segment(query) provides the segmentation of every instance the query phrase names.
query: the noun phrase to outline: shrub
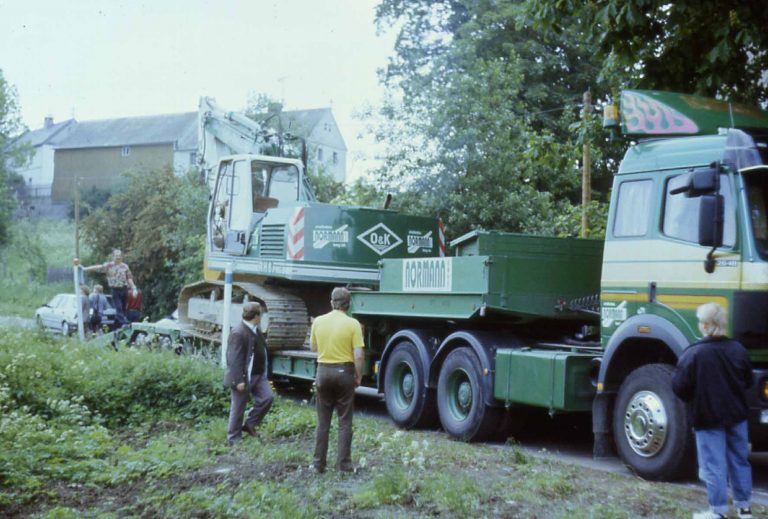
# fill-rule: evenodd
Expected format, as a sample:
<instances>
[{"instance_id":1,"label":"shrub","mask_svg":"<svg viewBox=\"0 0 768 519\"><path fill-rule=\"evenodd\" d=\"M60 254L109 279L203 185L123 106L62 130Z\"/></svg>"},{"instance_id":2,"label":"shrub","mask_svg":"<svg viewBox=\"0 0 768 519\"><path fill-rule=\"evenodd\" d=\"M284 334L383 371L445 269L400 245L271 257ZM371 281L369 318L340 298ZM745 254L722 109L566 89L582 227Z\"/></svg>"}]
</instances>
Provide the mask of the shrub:
<instances>
[{"instance_id":1,"label":"shrub","mask_svg":"<svg viewBox=\"0 0 768 519\"><path fill-rule=\"evenodd\" d=\"M188 419L225 414L228 407L228 395L221 386L222 372L215 364L166 352L150 352L132 349L116 351L88 344L79 344L72 340L59 340L40 334L33 334L31 338L29 332L16 329L0 329L0 383L8 388L11 407L19 408L26 406L32 413L51 418L49 401L76 398L92 413L91 419L100 417L110 428L127 423L137 423L166 414Z\"/></svg>"}]
</instances>

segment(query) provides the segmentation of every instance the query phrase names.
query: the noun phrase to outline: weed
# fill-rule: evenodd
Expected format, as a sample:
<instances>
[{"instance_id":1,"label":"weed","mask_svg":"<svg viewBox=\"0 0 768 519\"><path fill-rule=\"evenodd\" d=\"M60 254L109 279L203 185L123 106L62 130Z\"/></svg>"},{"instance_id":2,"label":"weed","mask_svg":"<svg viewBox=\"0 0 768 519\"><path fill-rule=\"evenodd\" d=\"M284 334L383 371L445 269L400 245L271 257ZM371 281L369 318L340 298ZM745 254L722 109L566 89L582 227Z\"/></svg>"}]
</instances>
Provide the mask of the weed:
<instances>
[{"instance_id":1,"label":"weed","mask_svg":"<svg viewBox=\"0 0 768 519\"><path fill-rule=\"evenodd\" d=\"M406 504L412 500L414 491L412 483L407 473L403 470L399 468L393 468L376 476L372 481L368 482L360 492L352 496L352 503L359 508L370 508L379 504Z\"/></svg>"},{"instance_id":2,"label":"weed","mask_svg":"<svg viewBox=\"0 0 768 519\"><path fill-rule=\"evenodd\" d=\"M456 514L460 516L476 516L480 507L482 493L476 481L465 475L437 474L436 476L425 478L419 485L419 495L422 500L433 505L440 514L449 513Z\"/></svg>"}]
</instances>

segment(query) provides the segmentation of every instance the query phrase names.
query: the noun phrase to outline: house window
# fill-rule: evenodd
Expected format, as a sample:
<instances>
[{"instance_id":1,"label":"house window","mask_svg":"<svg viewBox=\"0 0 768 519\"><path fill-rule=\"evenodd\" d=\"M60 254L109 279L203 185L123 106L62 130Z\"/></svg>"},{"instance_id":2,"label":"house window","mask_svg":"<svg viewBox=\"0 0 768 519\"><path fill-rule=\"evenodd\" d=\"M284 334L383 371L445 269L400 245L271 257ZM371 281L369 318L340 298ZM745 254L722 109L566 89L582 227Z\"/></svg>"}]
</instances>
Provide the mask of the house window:
<instances>
[{"instance_id":1,"label":"house window","mask_svg":"<svg viewBox=\"0 0 768 519\"><path fill-rule=\"evenodd\" d=\"M131 151L131 147L129 146L123 146L121 151L121 155L124 157L126 157L130 155Z\"/></svg>"},{"instance_id":2,"label":"house window","mask_svg":"<svg viewBox=\"0 0 768 519\"><path fill-rule=\"evenodd\" d=\"M321 161L323 160L323 150L322 148L318 148L317 153L317 159Z\"/></svg>"},{"instance_id":3,"label":"house window","mask_svg":"<svg viewBox=\"0 0 768 519\"><path fill-rule=\"evenodd\" d=\"M334 165L338 164L338 154L335 150L332 155L332 161Z\"/></svg>"}]
</instances>

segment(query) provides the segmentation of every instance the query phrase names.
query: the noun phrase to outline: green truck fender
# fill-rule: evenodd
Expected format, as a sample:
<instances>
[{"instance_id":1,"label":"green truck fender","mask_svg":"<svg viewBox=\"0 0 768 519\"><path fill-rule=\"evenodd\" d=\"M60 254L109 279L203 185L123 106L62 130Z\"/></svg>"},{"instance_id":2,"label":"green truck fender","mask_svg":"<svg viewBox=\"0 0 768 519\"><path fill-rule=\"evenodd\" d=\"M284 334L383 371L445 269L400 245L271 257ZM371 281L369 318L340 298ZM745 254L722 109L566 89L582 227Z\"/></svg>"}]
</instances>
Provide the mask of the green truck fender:
<instances>
[{"instance_id":1,"label":"green truck fender","mask_svg":"<svg viewBox=\"0 0 768 519\"><path fill-rule=\"evenodd\" d=\"M377 381L377 390L380 394L384 392L384 384L388 362L392 353L398 345L404 342L410 342L415 346L419 353L420 360L424 369L425 373L429 372L431 364L437 350L437 346L442 338L436 334L434 330L416 329L402 329L389 338L383 351L380 360ZM425 377L425 387L429 387L429 377Z\"/></svg>"},{"instance_id":2,"label":"green truck fender","mask_svg":"<svg viewBox=\"0 0 768 519\"><path fill-rule=\"evenodd\" d=\"M630 317L619 326L608 341L600 366L597 383L598 393L613 393L617 391L621 383L630 372L644 364L654 362L665 362L674 365L683 351L690 343L689 339L683 334L679 327L668 320L653 314L641 314Z\"/></svg>"},{"instance_id":3,"label":"green truck fender","mask_svg":"<svg viewBox=\"0 0 768 519\"><path fill-rule=\"evenodd\" d=\"M482 379L483 387L484 403L490 407L504 406L503 402L494 399L494 379L495 371L494 367L495 351L500 348L520 348L520 343L510 336L503 337L497 332L461 330L448 335L442 342L429 368L428 382L430 387L436 387L443 361L450 352L459 347L468 347L472 349L479 359L483 375Z\"/></svg>"},{"instance_id":4,"label":"green truck fender","mask_svg":"<svg viewBox=\"0 0 768 519\"><path fill-rule=\"evenodd\" d=\"M614 454L611 436L613 406L614 398L623 380L635 369L646 363L664 362L674 365L679 357L690 342L677 326L668 320L653 314L643 314L630 317L619 326L608 341L600 365L597 381L597 391L592 408L592 421L594 438L593 451L594 458L603 458Z\"/></svg>"}]
</instances>

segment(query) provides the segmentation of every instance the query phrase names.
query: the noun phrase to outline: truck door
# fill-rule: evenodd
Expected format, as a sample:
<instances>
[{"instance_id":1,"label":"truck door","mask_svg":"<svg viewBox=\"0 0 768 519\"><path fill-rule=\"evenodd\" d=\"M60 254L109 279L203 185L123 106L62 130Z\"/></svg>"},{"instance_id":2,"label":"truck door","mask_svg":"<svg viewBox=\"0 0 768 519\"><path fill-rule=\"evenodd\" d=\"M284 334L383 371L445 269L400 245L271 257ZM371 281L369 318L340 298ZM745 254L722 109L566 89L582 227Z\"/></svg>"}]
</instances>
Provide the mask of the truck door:
<instances>
[{"instance_id":1,"label":"truck door","mask_svg":"<svg viewBox=\"0 0 768 519\"><path fill-rule=\"evenodd\" d=\"M727 174L721 174L720 193L724 199L724 245L715 252L716 267L712 273L705 272L704 264L709 248L698 244L699 214L700 198L670 193L684 179L685 170L650 179L629 179L619 184L611 237L606 243L603 279L603 326L610 329L636 313L649 312L658 313L688 329L688 336L697 335L694 316L696 308L705 302L714 301L728 308L732 293L740 284L739 254L733 184Z\"/></svg>"},{"instance_id":2,"label":"truck door","mask_svg":"<svg viewBox=\"0 0 768 519\"><path fill-rule=\"evenodd\" d=\"M217 250L236 255L243 255L247 249L253 211L250 161L246 160L221 161L209 217L209 221L212 250Z\"/></svg>"}]
</instances>

